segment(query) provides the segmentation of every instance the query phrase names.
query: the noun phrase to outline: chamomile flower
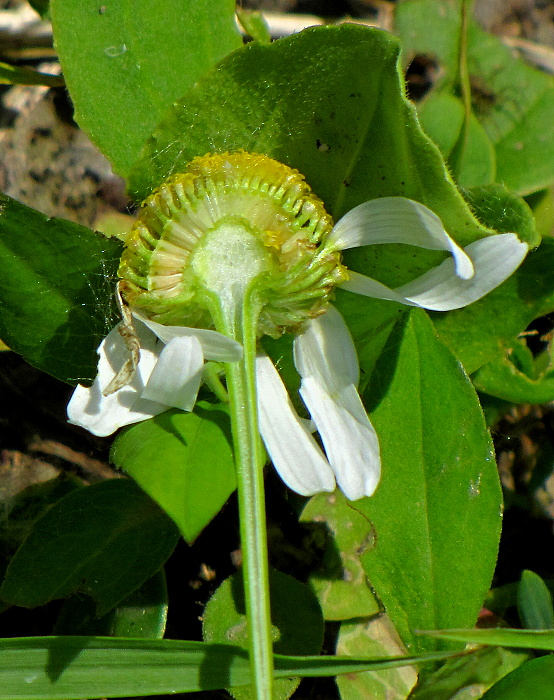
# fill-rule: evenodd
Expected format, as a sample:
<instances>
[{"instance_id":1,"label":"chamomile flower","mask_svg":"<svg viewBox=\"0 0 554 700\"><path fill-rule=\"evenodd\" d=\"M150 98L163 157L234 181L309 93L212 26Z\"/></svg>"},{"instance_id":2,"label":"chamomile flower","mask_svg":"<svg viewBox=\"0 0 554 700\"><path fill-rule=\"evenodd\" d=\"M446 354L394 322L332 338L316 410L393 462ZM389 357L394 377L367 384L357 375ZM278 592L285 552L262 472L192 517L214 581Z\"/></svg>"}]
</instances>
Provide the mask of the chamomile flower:
<instances>
[{"instance_id":1,"label":"chamomile flower","mask_svg":"<svg viewBox=\"0 0 554 700\"><path fill-rule=\"evenodd\" d=\"M193 160L186 172L172 177L144 202L138 221L128 236L119 271L123 298L134 316L135 337L129 321L111 331L98 350L100 357L97 379L91 388L78 387L68 407L70 421L104 436L123 426L155 415L170 407L192 410L201 381L205 358L225 363L240 361L242 350L238 330L254 318L256 336L294 334L294 362L301 378L300 395L312 421L299 417L275 366L261 350L255 360L260 433L273 463L287 485L302 495L334 490L337 484L350 500L372 495L380 479L379 442L357 392L359 370L355 348L343 318L331 303L336 286L363 295L438 311L460 308L481 298L511 275L527 254L527 246L512 233L489 236L461 249L446 232L439 218L422 204L398 196L367 201L347 213L335 225L300 173L263 155L241 153L206 156ZM344 249L384 243L399 243L451 254L441 264L395 290L362 274L345 269L340 257ZM133 344L141 350L129 371L129 355ZM320 437L323 450L311 432L312 423Z\"/></svg>"}]
</instances>

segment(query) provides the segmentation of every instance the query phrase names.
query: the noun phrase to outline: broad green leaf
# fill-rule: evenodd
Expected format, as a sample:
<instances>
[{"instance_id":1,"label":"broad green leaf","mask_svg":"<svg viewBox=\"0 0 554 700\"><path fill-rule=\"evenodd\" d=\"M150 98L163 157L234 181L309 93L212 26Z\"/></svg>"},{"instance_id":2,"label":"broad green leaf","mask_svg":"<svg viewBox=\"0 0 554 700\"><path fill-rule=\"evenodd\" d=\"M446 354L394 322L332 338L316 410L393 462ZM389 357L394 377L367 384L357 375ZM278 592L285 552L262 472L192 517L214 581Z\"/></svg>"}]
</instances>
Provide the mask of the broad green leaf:
<instances>
[{"instance_id":1,"label":"broad green leaf","mask_svg":"<svg viewBox=\"0 0 554 700\"><path fill-rule=\"evenodd\" d=\"M128 596L112 610L101 617L97 617L95 601L91 597L80 594L71 597L64 602L57 619L53 632L57 635L103 635L116 637L143 638L156 639L164 636L167 618L167 586L163 567L135 591Z\"/></svg>"},{"instance_id":2,"label":"broad green leaf","mask_svg":"<svg viewBox=\"0 0 554 700\"><path fill-rule=\"evenodd\" d=\"M373 545L373 529L367 519L353 508L340 491L332 494L318 494L309 500L301 514L301 521L308 523L318 530L325 543L321 564L311 575L309 581L311 587L317 596L326 620L343 620L374 615L381 610L369 586L366 574L360 561L360 554Z\"/></svg>"},{"instance_id":3,"label":"broad green leaf","mask_svg":"<svg viewBox=\"0 0 554 700\"><path fill-rule=\"evenodd\" d=\"M496 154L497 180L520 194L527 194L547 186L554 181L554 126L551 116L554 109L554 77L529 65L523 60L514 57L513 51L503 45L500 39L483 31L476 23L471 22L468 34L468 69L472 90L473 111L493 144ZM457 96L459 92L458 79L458 52L461 16L461 0L442 0L439 13L436 0L409 0L398 5L396 13L396 31L402 39L407 60L420 53L437 61L441 77L429 97L442 92ZM434 135L439 142L448 137L435 131ZM456 125L444 123L444 128L448 130Z\"/></svg>"},{"instance_id":4,"label":"broad green leaf","mask_svg":"<svg viewBox=\"0 0 554 700\"><path fill-rule=\"evenodd\" d=\"M8 479L4 477L0 486L0 499L2 511L2 526L0 532L0 539L3 551L15 551L29 533L37 519L49 509L61 498L82 486L82 482L66 472L57 477L34 483L14 493Z\"/></svg>"},{"instance_id":5,"label":"broad green leaf","mask_svg":"<svg viewBox=\"0 0 554 700\"><path fill-rule=\"evenodd\" d=\"M61 62L64 76L76 109L76 120L112 163L119 174L125 175L138 156L146 139L167 108L190 88L202 74L227 54L241 46L242 41L234 23L234 0L122 0L115 3L102 3L96 0L51 0L51 10L56 48Z\"/></svg>"},{"instance_id":6,"label":"broad green leaf","mask_svg":"<svg viewBox=\"0 0 554 700\"><path fill-rule=\"evenodd\" d=\"M507 345L504 355L485 365L473 376L474 385L480 391L510 402L519 403L547 403L554 400L554 370L551 350L543 352L535 359L523 339ZM546 357L547 364L544 370L540 367Z\"/></svg>"},{"instance_id":7,"label":"broad green leaf","mask_svg":"<svg viewBox=\"0 0 554 700\"><path fill-rule=\"evenodd\" d=\"M473 654L447 660L437 671L427 673L424 680L417 687L410 696L410 700L450 700L454 698L458 700L469 700L479 697L493 684L508 673L526 661L530 657L530 652L516 651L495 647L485 647L477 650Z\"/></svg>"},{"instance_id":8,"label":"broad green leaf","mask_svg":"<svg viewBox=\"0 0 554 700\"><path fill-rule=\"evenodd\" d=\"M542 578L533 572L528 570L524 570L518 587L517 596L518 609L521 620L525 628L532 629L554 629L554 613L551 593Z\"/></svg>"},{"instance_id":9,"label":"broad green leaf","mask_svg":"<svg viewBox=\"0 0 554 700\"><path fill-rule=\"evenodd\" d=\"M456 360L437 338L431 323L423 310L410 312L409 322L398 324L373 372L363 397L380 439L383 471L381 482L374 496L352 504L372 522L375 534L375 546L362 555L362 562L372 586L408 649L433 647L433 641L413 638L411 630L473 625L490 584L496 560L501 520L501 493L489 436L475 391Z\"/></svg>"},{"instance_id":10,"label":"broad green leaf","mask_svg":"<svg viewBox=\"0 0 554 700\"><path fill-rule=\"evenodd\" d=\"M446 161L452 152L462 128L464 117L464 108L461 100L447 93L436 93L423 102L419 110L420 121L423 129L434 141L439 147ZM496 159L493 145L477 118L472 113L470 120L466 146L461 157L457 179L458 184L462 187L470 187L484 185L494 182L496 170Z\"/></svg>"},{"instance_id":11,"label":"broad green leaf","mask_svg":"<svg viewBox=\"0 0 554 700\"><path fill-rule=\"evenodd\" d=\"M20 354L32 365L70 383L92 380L96 374L96 349L101 339L113 325L110 304L121 245L119 241L106 238L72 222L48 217L4 195L0 195L0 265L2 272L0 279L0 336L12 350Z\"/></svg>"},{"instance_id":12,"label":"broad green leaf","mask_svg":"<svg viewBox=\"0 0 554 700\"><path fill-rule=\"evenodd\" d=\"M111 458L118 468L125 470L163 509L177 524L187 542L191 543L219 511L236 487L235 469L229 416L225 405L199 402L191 413L172 410L133 426L120 434L113 445Z\"/></svg>"},{"instance_id":13,"label":"broad green leaf","mask_svg":"<svg viewBox=\"0 0 554 700\"><path fill-rule=\"evenodd\" d=\"M487 226L501 232L515 232L521 240L526 242L532 250L541 243L541 237L536 228L535 218L531 209L524 199L510 191L502 184L493 183L488 185L476 186L462 190L463 196L478 219Z\"/></svg>"},{"instance_id":14,"label":"broad green leaf","mask_svg":"<svg viewBox=\"0 0 554 700\"><path fill-rule=\"evenodd\" d=\"M386 615L381 615L371 620L355 620L342 623L337 641L336 654L355 656L361 655L384 656L396 656L406 652L394 628ZM360 698L370 698L374 700L406 700L417 680L417 672L412 666L390 669L338 676L336 681L339 689L341 700L360 700Z\"/></svg>"},{"instance_id":15,"label":"broad green leaf","mask_svg":"<svg viewBox=\"0 0 554 700\"><path fill-rule=\"evenodd\" d=\"M272 634L275 652L283 654L305 655L318 653L323 641L324 623L320 607L316 598L308 586L288 575L273 569L270 572L270 587ZM208 602L203 613L203 637L206 642L236 644L247 650L249 646L249 637L245 610L243 577L240 572L228 578L222 583ZM285 700L292 694L299 683L300 678L283 678L276 681L274 691L274 700ZM236 689L231 693L238 700L251 700L251 689Z\"/></svg>"},{"instance_id":16,"label":"broad green leaf","mask_svg":"<svg viewBox=\"0 0 554 700\"><path fill-rule=\"evenodd\" d=\"M551 700L554 693L554 656L544 656L527 662L517 668L498 682L483 696L483 700L530 700Z\"/></svg>"},{"instance_id":17,"label":"broad green leaf","mask_svg":"<svg viewBox=\"0 0 554 700\"><path fill-rule=\"evenodd\" d=\"M438 639L444 639L473 644L482 644L540 650L554 651L554 630L525 630L506 628L496 628L494 629L450 629L418 631L417 634Z\"/></svg>"},{"instance_id":18,"label":"broad green leaf","mask_svg":"<svg viewBox=\"0 0 554 700\"><path fill-rule=\"evenodd\" d=\"M89 486L70 493L61 499L38 521L11 561L0 594L1 599L15 605L32 608L79 591L89 594L97 601L97 615L103 615L114 607L154 574L172 553L178 538L178 532L172 522L149 497L129 479L113 479Z\"/></svg>"},{"instance_id":19,"label":"broad green leaf","mask_svg":"<svg viewBox=\"0 0 554 700\"><path fill-rule=\"evenodd\" d=\"M313 28L265 46L253 43L229 56L203 77L169 112L153 134L141 159L131 173L131 190L141 199L171 174L183 169L192 158L211 152L244 150L266 154L299 170L322 199L331 215L337 219L357 204L372 198L390 195L403 195L422 202L438 213L450 234L465 244L484 235L487 231L477 223L451 181L437 148L422 132L416 120L413 107L405 98L397 67L400 43L386 32L353 25Z\"/></svg>"},{"instance_id":20,"label":"broad green leaf","mask_svg":"<svg viewBox=\"0 0 554 700\"><path fill-rule=\"evenodd\" d=\"M34 637L30 638L0 640L0 699L5 700L76 700L80 698L129 697L169 694L247 685L250 681L250 668L247 653L238 646L174 640L148 640L83 637ZM383 668L391 668L449 658L451 652L385 659L349 658L329 656L308 656L296 657L275 655L275 677L305 676L318 677Z\"/></svg>"}]
</instances>

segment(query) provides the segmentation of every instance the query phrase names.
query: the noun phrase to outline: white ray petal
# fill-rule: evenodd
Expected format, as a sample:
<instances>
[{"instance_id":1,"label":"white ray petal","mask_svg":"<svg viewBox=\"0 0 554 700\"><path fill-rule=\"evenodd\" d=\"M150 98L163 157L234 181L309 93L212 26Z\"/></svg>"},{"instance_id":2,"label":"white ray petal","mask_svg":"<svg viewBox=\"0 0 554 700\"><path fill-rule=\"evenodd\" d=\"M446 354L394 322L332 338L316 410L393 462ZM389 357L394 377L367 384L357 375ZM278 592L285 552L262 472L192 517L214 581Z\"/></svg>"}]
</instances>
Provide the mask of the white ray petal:
<instances>
[{"instance_id":1,"label":"white ray petal","mask_svg":"<svg viewBox=\"0 0 554 700\"><path fill-rule=\"evenodd\" d=\"M480 239L464 248L473 261L475 270L475 276L469 280L462 280L454 274L452 260L445 260L442 264L426 273L412 282L396 290L410 301L428 309L439 311L446 311L466 306L480 299L507 279L520 266L528 251L528 246L520 241L515 233L507 233Z\"/></svg>"},{"instance_id":2,"label":"white ray petal","mask_svg":"<svg viewBox=\"0 0 554 700\"><path fill-rule=\"evenodd\" d=\"M149 399L165 405L189 411L193 410L202 379L204 360L201 344L196 336L183 336L172 338L163 349L141 395L143 399Z\"/></svg>"},{"instance_id":3,"label":"white ray petal","mask_svg":"<svg viewBox=\"0 0 554 700\"><path fill-rule=\"evenodd\" d=\"M334 307L330 306L325 314L313 319L307 324L303 332L296 336L293 347L295 365L302 377L313 376L317 378L320 384L324 385L329 393L339 391L349 384L357 385L359 378L359 367L356 351L351 336L342 316Z\"/></svg>"},{"instance_id":4,"label":"white ray petal","mask_svg":"<svg viewBox=\"0 0 554 700\"><path fill-rule=\"evenodd\" d=\"M401 197L384 197L365 202L351 210L335 225L328 239L328 244L339 250L367 245L389 243L402 243L432 250L442 250L451 252L455 262L457 275L465 280L471 278L474 272L472 262L466 254L446 232L439 217L421 203Z\"/></svg>"},{"instance_id":5,"label":"white ray petal","mask_svg":"<svg viewBox=\"0 0 554 700\"><path fill-rule=\"evenodd\" d=\"M379 482L381 469L378 438L371 424L354 385L349 385L338 394L329 395L314 377L306 377L302 382L300 393L317 427L339 487L350 500L356 500L364 496L372 496Z\"/></svg>"},{"instance_id":6,"label":"white ray petal","mask_svg":"<svg viewBox=\"0 0 554 700\"><path fill-rule=\"evenodd\" d=\"M169 343L173 338L194 336L198 338L202 347L203 354L206 359L224 362L232 362L239 361L242 356L242 346L236 341L224 335L212 330L204 329L191 328L183 326L166 326L150 320L136 314L133 316L143 323L149 328L165 343Z\"/></svg>"},{"instance_id":7,"label":"white ray petal","mask_svg":"<svg viewBox=\"0 0 554 700\"><path fill-rule=\"evenodd\" d=\"M294 362L302 378L300 393L320 434L328 460L334 472L339 486L350 500L354 500L373 493L380 479L380 460L378 439L356 390L359 371L355 348L346 324L338 311L331 306L327 313L310 321L305 331L294 339Z\"/></svg>"},{"instance_id":8,"label":"white ray petal","mask_svg":"<svg viewBox=\"0 0 554 700\"><path fill-rule=\"evenodd\" d=\"M349 272L350 278L340 286L344 289L370 297L395 301L410 306L416 306L437 311L447 311L463 307L480 299L507 279L520 265L528 251L527 245L519 240L515 233L506 233L492 236L479 240L467 246L465 250L474 262L475 276L467 281L455 275L454 261L449 259L406 285L393 290L374 280L358 273Z\"/></svg>"},{"instance_id":9,"label":"white ray petal","mask_svg":"<svg viewBox=\"0 0 554 700\"><path fill-rule=\"evenodd\" d=\"M302 495L307 496L324 491L332 492L335 487L335 480L332 469L303 421L296 413L283 383L270 358L260 354L256 359L256 368L259 424L260 432L267 450L277 471L289 488Z\"/></svg>"},{"instance_id":10,"label":"white ray petal","mask_svg":"<svg viewBox=\"0 0 554 700\"><path fill-rule=\"evenodd\" d=\"M144 420L167 410L167 406L153 401L142 399L140 395L158 359L159 350L156 336L143 326L136 329L141 345L140 360L137 370L129 385L105 397L102 392L128 359L129 352L116 326L101 343L98 349L99 359L97 377L91 387L77 386L67 408L69 422L85 428L90 432L99 436L108 436L123 426Z\"/></svg>"}]
</instances>

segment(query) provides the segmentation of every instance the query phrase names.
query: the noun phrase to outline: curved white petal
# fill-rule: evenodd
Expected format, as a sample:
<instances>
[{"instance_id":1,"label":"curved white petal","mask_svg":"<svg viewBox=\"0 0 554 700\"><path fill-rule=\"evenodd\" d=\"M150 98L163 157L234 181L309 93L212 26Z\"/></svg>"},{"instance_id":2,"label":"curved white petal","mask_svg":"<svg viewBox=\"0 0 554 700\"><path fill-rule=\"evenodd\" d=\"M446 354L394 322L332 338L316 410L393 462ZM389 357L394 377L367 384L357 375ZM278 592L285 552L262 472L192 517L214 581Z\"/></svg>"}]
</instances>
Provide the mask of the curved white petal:
<instances>
[{"instance_id":1,"label":"curved white petal","mask_svg":"<svg viewBox=\"0 0 554 700\"><path fill-rule=\"evenodd\" d=\"M306 377L302 382L300 393L317 427L339 487L350 500L356 500L364 496L372 496L379 482L381 469L378 438L365 410L354 385L350 385L337 394L331 395L312 377Z\"/></svg>"},{"instance_id":2,"label":"curved white petal","mask_svg":"<svg viewBox=\"0 0 554 700\"><path fill-rule=\"evenodd\" d=\"M258 406L260 432L267 450L277 471L289 488L302 495L307 496L324 491L332 492L335 487L335 480L332 469L303 421L296 413L283 383L270 358L260 354L256 359L256 367Z\"/></svg>"},{"instance_id":3,"label":"curved white petal","mask_svg":"<svg viewBox=\"0 0 554 700\"><path fill-rule=\"evenodd\" d=\"M465 280L471 278L474 272L471 260L446 232L439 217L421 203L401 197L384 197L365 202L351 210L334 226L327 243L338 250L367 245L389 243L402 243L432 250L442 250L451 252L455 262L457 275Z\"/></svg>"},{"instance_id":4,"label":"curved white petal","mask_svg":"<svg viewBox=\"0 0 554 700\"><path fill-rule=\"evenodd\" d=\"M157 362L159 352L156 336L145 327L136 328L141 346L139 366L129 385L105 397L102 392L128 359L129 352L116 326L98 347L99 360L97 377L91 387L77 386L68 405L68 414L69 422L85 428L95 435L102 436L110 435L122 426L141 421L167 410L167 406L153 401L142 399L140 395Z\"/></svg>"},{"instance_id":5,"label":"curved white petal","mask_svg":"<svg viewBox=\"0 0 554 700\"><path fill-rule=\"evenodd\" d=\"M145 399L149 399L165 405L189 411L194 407L202 379L204 360L200 341L194 336L173 337L163 349L141 395Z\"/></svg>"},{"instance_id":6,"label":"curved white petal","mask_svg":"<svg viewBox=\"0 0 554 700\"><path fill-rule=\"evenodd\" d=\"M169 343L173 338L182 337L196 337L199 341L202 347L203 354L206 359L224 362L232 362L239 361L242 356L242 346L236 341L224 335L212 330L204 329L191 328L183 326L166 326L150 320L136 314L133 316L143 323L161 339L165 343Z\"/></svg>"},{"instance_id":7,"label":"curved white petal","mask_svg":"<svg viewBox=\"0 0 554 700\"><path fill-rule=\"evenodd\" d=\"M528 251L527 245L519 240L515 233L506 233L483 238L467 246L465 250L473 261L475 272L473 278L467 280L461 279L455 274L454 261L449 259L406 285L393 290L374 280L358 273L349 272L350 278L340 285L343 289L370 297L395 301L410 306L416 306L437 311L448 311L466 306L480 299L507 279L520 265Z\"/></svg>"},{"instance_id":8,"label":"curved white petal","mask_svg":"<svg viewBox=\"0 0 554 700\"><path fill-rule=\"evenodd\" d=\"M464 248L473 261L475 270L475 276L469 280L462 280L454 274L452 260L445 260L442 264L426 273L412 282L396 290L412 302L431 310L446 311L466 306L480 299L507 279L520 266L528 251L528 246L520 241L515 233L507 233L480 239Z\"/></svg>"},{"instance_id":9,"label":"curved white petal","mask_svg":"<svg viewBox=\"0 0 554 700\"><path fill-rule=\"evenodd\" d=\"M356 390L359 371L355 348L346 324L338 311L331 306L327 313L309 322L305 331L294 339L294 362L302 378L300 393L320 434L328 460L334 472L339 486L350 500L354 500L373 493L380 479L380 460L378 439Z\"/></svg>"},{"instance_id":10,"label":"curved white petal","mask_svg":"<svg viewBox=\"0 0 554 700\"><path fill-rule=\"evenodd\" d=\"M340 390L350 384L357 385L359 378L359 367L356 351L348 329L341 315L334 307L330 306L326 313L308 322L303 332L296 336L293 347L295 365L302 377L313 376L317 378L320 384L324 385L329 393Z\"/></svg>"}]
</instances>

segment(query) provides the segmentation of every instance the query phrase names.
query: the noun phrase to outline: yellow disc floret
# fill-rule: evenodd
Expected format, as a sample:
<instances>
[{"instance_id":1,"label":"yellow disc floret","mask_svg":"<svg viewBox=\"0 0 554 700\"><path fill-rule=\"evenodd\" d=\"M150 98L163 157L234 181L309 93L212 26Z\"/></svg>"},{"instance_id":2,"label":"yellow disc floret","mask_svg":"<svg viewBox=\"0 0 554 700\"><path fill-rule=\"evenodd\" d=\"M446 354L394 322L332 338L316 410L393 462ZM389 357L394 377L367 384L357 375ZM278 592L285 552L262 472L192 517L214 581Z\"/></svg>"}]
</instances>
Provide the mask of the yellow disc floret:
<instances>
[{"instance_id":1,"label":"yellow disc floret","mask_svg":"<svg viewBox=\"0 0 554 700\"><path fill-rule=\"evenodd\" d=\"M193 159L184 173L174 175L143 202L137 221L127 236L119 271L124 296L131 308L156 321L169 325L212 327L214 309L225 296L254 294L259 310L258 333L276 337L287 331L298 330L304 321L323 312L335 286L347 277L338 253L327 249L325 244L332 227L332 220L299 172L263 155L240 152L204 156Z\"/></svg>"}]
</instances>

